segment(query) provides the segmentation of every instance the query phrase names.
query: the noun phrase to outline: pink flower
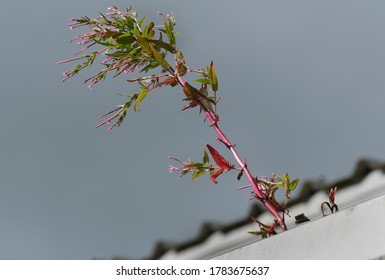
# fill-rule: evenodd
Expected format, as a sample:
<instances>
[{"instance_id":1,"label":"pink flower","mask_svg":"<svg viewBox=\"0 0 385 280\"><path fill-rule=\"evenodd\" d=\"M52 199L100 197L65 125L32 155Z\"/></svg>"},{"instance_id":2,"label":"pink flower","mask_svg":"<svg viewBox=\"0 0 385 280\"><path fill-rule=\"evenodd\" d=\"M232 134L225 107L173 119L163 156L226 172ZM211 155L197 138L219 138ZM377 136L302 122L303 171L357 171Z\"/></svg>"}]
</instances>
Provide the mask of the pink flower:
<instances>
[{"instance_id":1,"label":"pink flower","mask_svg":"<svg viewBox=\"0 0 385 280\"><path fill-rule=\"evenodd\" d=\"M169 168L169 172L173 172L180 171L180 169L174 166L171 166L170 164Z\"/></svg>"}]
</instances>

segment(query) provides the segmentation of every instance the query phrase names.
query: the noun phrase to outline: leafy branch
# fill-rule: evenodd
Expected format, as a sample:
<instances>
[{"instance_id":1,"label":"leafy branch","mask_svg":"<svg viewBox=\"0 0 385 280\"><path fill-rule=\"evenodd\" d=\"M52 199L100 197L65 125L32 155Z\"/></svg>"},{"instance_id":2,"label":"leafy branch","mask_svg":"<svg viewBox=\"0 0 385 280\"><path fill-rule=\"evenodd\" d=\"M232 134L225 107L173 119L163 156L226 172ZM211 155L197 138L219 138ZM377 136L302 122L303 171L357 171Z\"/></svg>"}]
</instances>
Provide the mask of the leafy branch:
<instances>
[{"instance_id":1,"label":"leafy branch","mask_svg":"<svg viewBox=\"0 0 385 280\"><path fill-rule=\"evenodd\" d=\"M208 172L212 182L216 184L219 176L230 171L236 171L238 181L244 174L250 184L239 189L250 188L253 199L259 200L274 217L274 222L272 226L266 226L254 219L259 225L262 231L261 236L275 234L277 225L283 231L287 230L283 215L288 214L287 203L290 198L290 192L294 190L298 184L299 179L290 180L287 174L280 176L274 175L270 178L258 178L252 175L245 159L241 158L236 148L218 125L220 119L216 109L220 99L216 96L219 88L215 66L213 61L201 69L193 69L187 66L185 57L175 44L178 33L174 31L175 23L174 15L165 15L159 12L157 13L164 21L158 25L153 22L146 23L146 17L139 18L138 12L134 11L129 7L122 11L114 6L108 8L108 12L92 19L88 17L73 19L70 28L88 27L88 31L72 39L83 48L72 58L58 63L79 62L79 64L65 72L63 82L73 77L86 68L91 67L100 56L103 69L84 81L90 89L98 83L106 78L110 72L114 78L121 75L132 75L136 73L146 73L145 76L127 79L128 83L137 84L141 89L134 94L123 95L129 99L117 108L99 117L103 121L97 127L108 125L110 130L122 124L130 108L137 112L145 99L158 88L166 86L174 87L180 86L184 94L183 100L187 103L183 106L182 111L199 107L199 114L203 114L217 134L217 140L228 148L235 160L235 164L231 163L213 147L207 144L204 150L202 162L184 162L172 157L170 158L181 164L181 167L170 166L170 172L178 171L181 176L191 173L193 181ZM286 199L282 204L275 199L275 194L278 189L284 190ZM187 74L197 75L191 84L184 79ZM215 163L211 165L209 153Z\"/></svg>"}]
</instances>

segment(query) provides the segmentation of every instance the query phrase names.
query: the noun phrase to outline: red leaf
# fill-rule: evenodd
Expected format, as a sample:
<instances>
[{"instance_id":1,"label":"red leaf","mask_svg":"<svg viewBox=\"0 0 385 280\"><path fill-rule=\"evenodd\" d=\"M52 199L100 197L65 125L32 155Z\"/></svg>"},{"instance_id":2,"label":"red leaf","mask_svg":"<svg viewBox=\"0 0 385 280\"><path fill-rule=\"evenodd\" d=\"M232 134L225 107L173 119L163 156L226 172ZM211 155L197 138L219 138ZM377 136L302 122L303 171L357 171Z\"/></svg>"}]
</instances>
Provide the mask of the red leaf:
<instances>
[{"instance_id":1,"label":"red leaf","mask_svg":"<svg viewBox=\"0 0 385 280\"><path fill-rule=\"evenodd\" d=\"M198 165L196 163L192 163L190 164L186 164L182 167L185 169L196 169Z\"/></svg>"},{"instance_id":2,"label":"red leaf","mask_svg":"<svg viewBox=\"0 0 385 280\"><path fill-rule=\"evenodd\" d=\"M335 188L331 188L329 192L329 200L333 205L334 203L334 202L337 190L337 187L333 187Z\"/></svg>"},{"instance_id":3,"label":"red leaf","mask_svg":"<svg viewBox=\"0 0 385 280\"><path fill-rule=\"evenodd\" d=\"M217 184L216 178L223 173L224 170L221 168L219 169L218 169L214 171L213 170L210 174L210 178L214 184Z\"/></svg>"},{"instance_id":4,"label":"red leaf","mask_svg":"<svg viewBox=\"0 0 385 280\"><path fill-rule=\"evenodd\" d=\"M161 87L165 85L171 85L173 87L177 85L178 83L178 81L173 77L169 77L156 85L158 86L156 87Z\"/></svg>"},{"instance_id":5,"label":"red leaf","mask_svg":"<svg viewBox=\"0 0 385 280\"><path fill-rule=\"evenodd\" d=\"M267 235L269 236L277 234L276 230L275 232L275 227L278 225L275 223L269 226L266 225L255 218L251 216L251 219L260 226L261 230L261 231L256 232L252 232L253 234L260 235L264 238L268 237L267 236Z\"/></svg>"},{"instance_id":6,"label":"red leaf","mask_svg":"<svg viewBox=\"0 0 385 280\"><path fill-rule=\"evenodd\" d=\"M184 106L182 109L182 111L196 107L199 103L197 101L193 100L189 103L190 104Z\"/></svg>"},{"instance_id":7,"label":"red leaf","mask_svg":"<svg viewBox=\"0 0 385 280\"><path fill-rule=\"evenodd\" d=\"M276 198L271 198L273 199L269 199L270 204L274 207L274 209L281 212L285 212L286 211L285 208L280 205L275 199Z\"/></svg>"},{"instance_id":8,"label":"red leaf","mask_svg":"<svg viewBox=\"0 0 385 280\"><path fill-rule=\"evenodd\" d=\"M275 223L273 224L266 229L267 232L270 236L273 235L277 234L275 230L276 225Z\"/></svg>"},{"instance_id":9,"label":"red leaf","mask_svg":"<svg viewBox=\"0 0 385 280\"><path fill-rule=\"evenodd\" d=\"M228 172L231 168L232 170L234 166L229 163L224 157L220 155L218 151L216 151L213 147L208 144L206 145L209 151L217 165L225 172Z\"/></svg>"},{"instance_id":10,"label":"red leaf","mask_svg":"<svg viewBox=\"0 0 385 280\"><path fill-rule=\"evenodd\" d=\"M187 98L187 100L197 100L199 93L198 89L197 89L189 84L190 83L185 82L184 87L183 85L183 90Z\"/></svg>"}]
</instances>

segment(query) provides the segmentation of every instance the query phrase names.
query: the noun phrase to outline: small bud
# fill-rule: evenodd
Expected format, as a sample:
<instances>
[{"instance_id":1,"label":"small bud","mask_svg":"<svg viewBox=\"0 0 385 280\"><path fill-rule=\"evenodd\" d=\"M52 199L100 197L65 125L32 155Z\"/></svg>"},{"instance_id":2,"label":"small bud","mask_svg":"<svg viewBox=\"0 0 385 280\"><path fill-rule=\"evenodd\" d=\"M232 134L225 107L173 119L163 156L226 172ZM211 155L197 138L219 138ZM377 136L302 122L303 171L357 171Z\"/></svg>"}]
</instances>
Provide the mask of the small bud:
<instances>
[{"instance_id":1,"label":"small bud","mask_svg":"<svg viewBox=\"0 0 385 280\"><path fill-rule=\"evenodd\" d=\"M173 172L180 171L180 169L174 166L171 166L170 164L169 168L169 172Z\"/></svg>"}]
</instances>

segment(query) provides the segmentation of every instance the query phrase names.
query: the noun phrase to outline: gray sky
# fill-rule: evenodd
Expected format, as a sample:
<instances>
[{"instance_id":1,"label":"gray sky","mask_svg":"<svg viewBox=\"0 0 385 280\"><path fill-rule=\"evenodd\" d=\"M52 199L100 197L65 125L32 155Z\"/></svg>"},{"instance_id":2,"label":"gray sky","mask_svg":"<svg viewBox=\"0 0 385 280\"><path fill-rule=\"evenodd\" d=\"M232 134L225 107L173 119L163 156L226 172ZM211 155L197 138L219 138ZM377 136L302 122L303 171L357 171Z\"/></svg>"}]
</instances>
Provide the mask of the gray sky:
<instances>
[{"instance_id":1,"label":"gray sky","mask_svg":"<svg viewBox=\"0 0 385 280\"><path fill-rule=\"evenodd\" d=\"M227 223L245 216L251 205L248 192L236 192L246 181L237 182L232 174L220 176L218 185L213 185L206 176L191 184L189 177L182 178L168 172L169 156L200 161L204 144L209 143L231 159L226 150L216 143L214 133L194 110L181 112L183 94L180 89L165 90L146 99L141 106L141 113L129 113L123 126L110 132L105 128L96 129L97 117L125 101L115 93L130 92L129 85L122 79L109 80L90 91L83 83L90 71L61 85L62 73L72 65L55 65L56 61L72 57L78 49L68 42L82 30L69 30L67 25L72 17L95 16L112 4L122 7L130 4L143 15L155 20L157 10L176 13L179 45L191 67L202 67L214 60L216 65L222 101L219 107L222 128L233 141L255 175L260 176L286 172L303 180L324 177L329 181L350 174L357 160L363 157L385 160L385 130L381 128L385 115L385 35L384 1L164 1L158 1L16 0L3 2L0 14L1 37L0 52L1 65L0 72L1 97L0 108L0 259L84 259L118 256L139 258L150 254L156 240L182 241L195 236L204 220Z\"/></svg>"}]
</instances>

